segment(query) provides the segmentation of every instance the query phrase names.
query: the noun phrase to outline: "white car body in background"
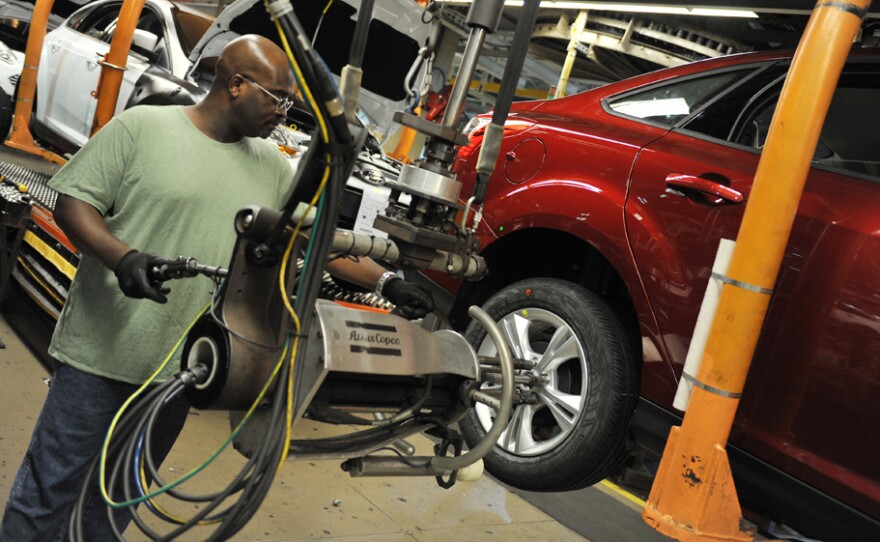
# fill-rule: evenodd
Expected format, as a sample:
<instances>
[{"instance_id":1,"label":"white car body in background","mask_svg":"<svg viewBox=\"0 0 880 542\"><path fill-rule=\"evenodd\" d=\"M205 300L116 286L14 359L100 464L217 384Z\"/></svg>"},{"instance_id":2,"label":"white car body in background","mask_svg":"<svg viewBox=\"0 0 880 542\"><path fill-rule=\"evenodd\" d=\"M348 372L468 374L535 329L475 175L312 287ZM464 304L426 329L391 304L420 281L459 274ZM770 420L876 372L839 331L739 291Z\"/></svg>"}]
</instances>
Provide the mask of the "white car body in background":
<instances>
[{"instance_id":1,"label":"white car body in background","mask_svg":"<svg viewBox=\"0 0 880 542\"><path fill-rule=\"evenodd\" d=\"M45 36L37 79L37 97L36 120L60 137L80 148L88 140L97 102L94 96L101 70L100 60L109 50L117 16L122 4L121 0L98 0L76 11L59 27ZM206 28L213 18L189 8L178 6L165 0L146 0L127 62L116 108L117 114L124 109L139 78L154 64L163 67L176 77L184 78L192 65L183 46L176 21L179 14L202 19ZM151 53L157 54L158 62L151 62L138 42L148 45L152 44Z\"/></svg>"},{"instance_id":2,"label":"white car body in background","mask_svg":"<svg viewBox=\"0 0 880 542\"><path fill-rule=\"evenodd\" d=\"M13 50L0 41L0 88L6 95L10 101L15 91L15 87L17 83L24 65L24 53Z\"/></svg>"},{"instance_id":3,"label":"white car body in background","mask_svg":"<svg viewBox=\"0 0 880 542\"><path fill-rule=\"evenodd\" d=\"M216 18L166 0L147 0L137 26L116 108L116 114L139 101L139 92L145 92L138 84L146 72L162 71L173 84L189 85L190 104L199 101L210 86L215 60L226 43L244 33L258 33L277 41L278 36L261 0L239 0L230 5ZM46 35L37 78L37 101L35 118L44 139L70 151L80 148L89 138L97 101L94 97L101 69L100 60L109 50L121 0L97 0L77 10L56 29ZM422 8L411 0L377 0L370 35L377 29L382 39L374 39L373 63L381 69L389 70L389 76L379 76L380 93L362 87L359 101L361 119L365 117L374 134L383 139L391 129L393 112L404 108L403 79L431 30L420 19ZM340 30L333 25L354 25L357 1L333 3L329 13L335 13L335 24L319 23L316 47L332 67L342 58L347 58L350 40L339 40ZM315 9L311 0L295 2L305 12ZM389 51L382 50L390 40L394 41Z\"/></svg>"}]
</instances>

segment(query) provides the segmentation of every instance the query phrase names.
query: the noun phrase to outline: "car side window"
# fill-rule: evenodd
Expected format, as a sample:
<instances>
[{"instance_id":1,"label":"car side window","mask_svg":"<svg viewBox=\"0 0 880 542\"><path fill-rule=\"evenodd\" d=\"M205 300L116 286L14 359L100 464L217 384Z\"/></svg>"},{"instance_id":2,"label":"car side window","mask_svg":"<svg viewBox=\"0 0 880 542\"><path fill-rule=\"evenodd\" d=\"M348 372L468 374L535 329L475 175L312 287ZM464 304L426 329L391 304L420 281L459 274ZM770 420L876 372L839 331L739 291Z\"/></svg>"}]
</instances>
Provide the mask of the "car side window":
<instances>
[{"instance_id":1,"label":"car side window","mask_svg":"<svg viewBox=\"0 0 880 542\"><path fill-rule=\"evenodd\" d=\"M11 17L0 18L0 40L14 50L25 51L29 26L29 21Z\"/></svg>"},{"instance_id":2,"label":"car side window","mask_svg":"<svg viewBox=\"0 0 880 542\"><path fill-rule=\"evenodd\" d=\"M690 115L723 89L743 77L742 71L727 71L653 87L633 93L628 93L612 97L606 102L609 108L618 113L661 124L671 126Z\"/></svg>"},{"instance_id":3,"label":"car side window","mask_svg":"<svg viewBox=\"0 0 880 542\"><path fill-rule=\"evenodd\" d=\"M813 159L814 164L868 176L880 178L880 131L876 130L880 123L880 65L853 62L847 65L842 73L828 112ZM740 112L727 135L722 136L723 124L714 128L697 118L687 124L686 129L703 133L758 150L763 149L783 83L783 75L779 77L755 94L740 108ZM725 106L715 104L701 113L700 117L716 121L724 116L718 112ZM735 110L737 102L726 106Z\"/></svg>"},{"instance_id":4,"label":"car side window","mask_svg":"<svg viewBox=\"0 0 880 542\"><path fill-rule=\"evenodd\" d=\"M756 102L769 93L784 79L787 66L774 66L758 72L751 77L732 88L725 94L707 106L684 125L684 129L724 140L733 140L731 134L743 120L744 112L757 110L761 105Z\"/></svg>"},{"instance_id":5,"label":"car side window","mask_svg":"<svg viewBox=\"0 0 880 542\"><path fill-rule=\"evenodd\" d=\"M134 41L131 45L131 52L139 55L157 65L170 69L169 57L165 46L164 31L164 26L160 17L149 7L145 5L135 28L154 34L157 38L156 43L152 50L142 50ZM117 4L95 12L92 16L87 15L74 30L78 31L109 44L111 43L115 32L121 5Z\"/></svg>"},{"instance_id":6,"label":"car side window","mask_svg":"<svg viewBox=\"0 0 880 542\"><path fill-rule=\"evenodd\" d=\"M104 36L107 30L115 21L121 8L121 4L109 4L88 12L84 12L83 17L78 17L74 20L69 21L68 25L74 30L93 38L101 40Z\"/></svg>"},{"instance_id":7,"label":"car side window","mask_svg":"<svg viewBox=\"0 0 880 542\"><path fill-rule=\"evenodd\" d=\"M823 155L816 154L814 159L816 163L874 177L880 178L880 106L880 65L857 65L846 70L842 74L830 106L820 137L821 146L825 147Z\"/></svg>"},{"instance_id":8,"label":"car side window","mask_svg":"<svg viewBox=\"0 0 880 542\"><path fill-rule=\"evenodd\" d=\"M70 16L64 25L76 31L80 31L79 29L81 28L83 20L95 10L94 6L82 9Z\"/></svg>"}]
</instances>

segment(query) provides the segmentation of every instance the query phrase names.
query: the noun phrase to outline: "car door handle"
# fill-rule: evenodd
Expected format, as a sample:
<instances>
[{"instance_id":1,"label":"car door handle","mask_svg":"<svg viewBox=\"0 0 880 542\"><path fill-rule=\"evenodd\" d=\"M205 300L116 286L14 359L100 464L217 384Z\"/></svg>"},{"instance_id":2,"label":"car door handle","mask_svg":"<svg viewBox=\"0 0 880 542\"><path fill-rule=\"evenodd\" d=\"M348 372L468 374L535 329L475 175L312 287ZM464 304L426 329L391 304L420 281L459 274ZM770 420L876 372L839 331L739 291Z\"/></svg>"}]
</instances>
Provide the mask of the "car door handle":
<instances>
[{"instance_id":1,"label":"car door handle","mask_svg":"<svg viewBox=\"0 0 880 542\"><path fill-rule=\"evenodd\" d=\"M61 48L61 47L57 42L54 42L50 43L50 49L52 53L57 53Z\"/></svg>"},{"instance_id":2,"label":"car door handle","mask_svg":"<svg viewBox=\"0 0 880 542\"><path fill-rule=\"evenodd\" d=\"M713 180L691 175L673 173L666 176L666 185L672 187L693 190L719 199L718 204L726 202L729 203L741 203L744 199L742 193L730 187Z\"/></svg>"},{"instance_id":3,"label":"car door handle","mask_svg":"<svg viewBox=\"0 0 880 542\"><path fill-rule=\"evenodd\" d=\"M95 61L90 60L86 60L86 64L88 69L91 70L95 69L97 67L98 63Z\"/></svg>"}]
</instances>

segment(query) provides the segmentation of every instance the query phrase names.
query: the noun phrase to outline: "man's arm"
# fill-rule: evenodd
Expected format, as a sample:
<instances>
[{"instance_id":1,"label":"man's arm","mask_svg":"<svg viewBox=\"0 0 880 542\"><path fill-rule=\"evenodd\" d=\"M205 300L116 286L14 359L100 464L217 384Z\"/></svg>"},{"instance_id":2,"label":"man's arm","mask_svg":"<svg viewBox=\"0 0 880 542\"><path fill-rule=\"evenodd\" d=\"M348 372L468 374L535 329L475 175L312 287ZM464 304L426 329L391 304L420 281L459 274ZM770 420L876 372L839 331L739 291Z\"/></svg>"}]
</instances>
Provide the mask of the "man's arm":
<instances>
[{"instance_id":1,"label":"man's arm","mask_svg":"<svg viewBox=\"0 0 880 542\"><path fill-rule=\"evenodd\" d=\"M358 285L372 291L374 290L378 281L386 270L370 258L361 258L357 261L346 258L339 258L330 262L327 267L327 271L333 276Z\"/></svg>"},{"instance_id":2,"label":"man's arm","mask_svg":"<svg viewBox=\"0 0 880 542\"><path fill-rule=\"evenodd\" d=\"M159 303L167 302L166 294L171 290L149 280L148 270L162 259L153 254L141 253L125 244L111 233L98 210L90 204L71 196L60 194L57 201L54 216L56 222L74 245L81 253L95 258L116 275L121 290L126 296L137 299L147 298Z\"/></svg>"},{"instance_id":3,"label":"man's arm","mask_svg":"<svg viewBox=\"0 0 880 542\"><path fill-rule=\"evenodd\" d=\"M381 287L377 288L379 281L387 271L370 258L361 258L357 261L341 258L330 262L327 267L327 271L332 275L339 278L359 285L383 296L398 307L394 310L403 317L410 319L422 318L434 310L433 298L430 292L422 286L405 281L396 276L384 280Z\"/></svg>"},{"instance_id":4,"label":"man's arm","mask_svg":"<svg viewBox=\"0 0 880 542\"><path fill-rule=\"evenodd\" d=\"M107 227L102 216L95 207L79 199L60 193L53 216L58 225L80 252L97 259L110 270L114 270L122 257L133 250L114 236Z\"/></svg>"}]
</instances>

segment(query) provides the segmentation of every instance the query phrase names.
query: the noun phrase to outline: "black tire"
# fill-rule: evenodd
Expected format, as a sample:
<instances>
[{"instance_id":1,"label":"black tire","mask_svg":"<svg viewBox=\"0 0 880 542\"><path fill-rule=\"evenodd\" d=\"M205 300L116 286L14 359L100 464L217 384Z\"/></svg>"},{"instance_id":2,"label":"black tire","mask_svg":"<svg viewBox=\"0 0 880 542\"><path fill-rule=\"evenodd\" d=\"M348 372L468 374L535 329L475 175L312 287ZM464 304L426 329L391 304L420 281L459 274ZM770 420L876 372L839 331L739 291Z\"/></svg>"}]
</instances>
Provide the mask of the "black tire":
<instances>
[{"instance_id":1,"label":"black tire","mask_svg":"<svg viewBox=\"0 0 880 542\"><path fill-rule=\"evenodd\" d=\"M14 109L14 104L10 97L0 88L0 136L4 141L8 137L12 124Z\"/></svg>"},{"instance_id":2,"label":"black tire","mask_svg":"<svg viewBox=\"0 0 880 542\"><path fill-rule=\"evenodd\" d=\"M552 278L533 278L510 285L491 298L483 307L502 327L514 357L538 360L536 370L551 377L545 385L520 386L524 394L538 399L537 404L515 404L510 423L494 448L484 459L486 469L496 478L511 486L528 491L569 491L592 485L613 473L626 458L625 435L638 398L638 376L633 346L612 311L597 295L574 283ZM459 423L468 445L473 446L483 437L494 419L495 410L479 403ZM479 324L472 322L465 335L480 355L495 355L496 347Z\"/></svg>"}]
</instances>

